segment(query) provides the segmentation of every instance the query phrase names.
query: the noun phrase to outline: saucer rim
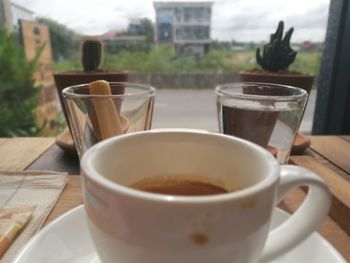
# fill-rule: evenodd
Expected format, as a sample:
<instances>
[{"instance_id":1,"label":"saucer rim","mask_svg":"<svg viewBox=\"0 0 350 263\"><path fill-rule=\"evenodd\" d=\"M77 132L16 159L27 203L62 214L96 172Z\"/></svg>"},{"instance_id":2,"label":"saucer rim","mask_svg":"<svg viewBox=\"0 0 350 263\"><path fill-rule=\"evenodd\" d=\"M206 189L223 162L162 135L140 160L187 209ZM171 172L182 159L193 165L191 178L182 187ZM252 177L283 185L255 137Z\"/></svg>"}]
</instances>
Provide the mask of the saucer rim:
<instances>
[{"instance_id":1,"label":"saucer rim","mask_svg":"<svg viewBox=\"0 0 350 263\"><path fill-rule=\"evenodd\" d=\"M30 250L33 245L35 248L35 243L43 236L48 232L49 232L51 228L57 224L65 218L73 215L76 213L80 212L80 210L84 210L84 205L82 204L71 209L58 217L49 223L28 240L26 244L18 251L14 258L13 263L26 263L26 261L22 261L22 258L28 250ZM310 235L319 239L319 240L327 249L332 256L337 260L335 263L348 263L345 259L335 247L327 240L321 235L315 231ZM277 207L276 206L275 210L287 217L291 216L289 213ZM85 215L85 211L84 212Z\"/></svg>"}]
</instances>

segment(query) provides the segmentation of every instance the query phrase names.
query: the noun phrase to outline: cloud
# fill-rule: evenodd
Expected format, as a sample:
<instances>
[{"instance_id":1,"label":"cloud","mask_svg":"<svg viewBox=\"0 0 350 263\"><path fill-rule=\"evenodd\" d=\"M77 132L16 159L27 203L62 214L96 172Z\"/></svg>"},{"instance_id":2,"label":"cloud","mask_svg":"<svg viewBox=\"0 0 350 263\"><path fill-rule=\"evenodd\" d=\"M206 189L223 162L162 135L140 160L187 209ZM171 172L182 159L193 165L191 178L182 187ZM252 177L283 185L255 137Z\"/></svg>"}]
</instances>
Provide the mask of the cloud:
<instances>
[{"instance_id":1,"label":"cloud","mask_svg":"<svg viewBox=\"0 0 350 263\"><path fill-rule=\"evenodd\" d=\"M303 8L300 8L302 0L294 0L292 4L290 1L268 1L238 1L239 6L234 10L231 8L224 8L225 4L216 6L214 10L219 14L213 15L213 37L219 39L224 39L228 40L233 39L241 41L257 41L268 40L270 34L275 31L279 20L284 20L286 28L294 26L295 30L292 40L298 42L308 40L323 41L325 36L328 13L329 1L304 1Z\"/></svg>"},{"instance_id":2,"label":"cloud","mask_svg":"<svg viewBox=\"0 0 350 263\"><path fill-rule=\"evenodd\" d=\"M312 40L321 41L324 39L327 20L328 8L330 0L296 0L290 1L262 0L214 0L212 16L212 37L216 39L251 41L252 40L256 41L267 40L269 36L275 29L279 20L284 19L287 28L292 26L296 29L292 39L295 41ZM34 11L39 15L51 18L71 28L77 32L84 34L100 34L113 29L121 29L126 28L130 19L140 17L147 17L153 20L155 16L154 12L153 1L149 0L70 0L69 2L66 0L13 0L13 1Z\"/></svg>"},{"instance_id":3,"label":"cloud","mask_svg":"<svg viewBox=\"0 0 350 263\"><path fill-rule=\"evenodd\" d=\"M310 10L306 13L296 14L292 14L286 17L286 21L291 25L296 28L305 29L315 29L326 28L326 27L328 16L329 3L323 3Z\"/></svg>"}]
</instances>

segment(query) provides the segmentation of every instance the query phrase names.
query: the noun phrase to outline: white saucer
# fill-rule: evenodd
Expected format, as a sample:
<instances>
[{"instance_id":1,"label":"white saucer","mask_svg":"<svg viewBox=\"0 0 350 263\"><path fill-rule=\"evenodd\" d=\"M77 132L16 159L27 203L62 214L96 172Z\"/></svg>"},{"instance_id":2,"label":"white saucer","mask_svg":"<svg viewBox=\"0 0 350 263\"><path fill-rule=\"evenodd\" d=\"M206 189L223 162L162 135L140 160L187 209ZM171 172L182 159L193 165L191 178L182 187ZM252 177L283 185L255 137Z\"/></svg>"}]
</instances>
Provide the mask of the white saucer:
<instances>
[{"instance_id":1,"label":"white saucer","mask_svg":"<svg viewBox=\"0 0 350 263\"><path fill-rule=\"evenodd\" d=\"M15 263L42 263L46 262L55 263L100 263L87 228L86 215L83 206L79 206L63 215L45 227L28 242L13 261ZM315 233L297 247L283 256L272 262L277 263L293 263L297 262L320 263L346 263L345 259L324 239L319 234ZM288 214L277 208L274 214L272 225L275 227L289 217Z\"/></svg>"}]
</instances>

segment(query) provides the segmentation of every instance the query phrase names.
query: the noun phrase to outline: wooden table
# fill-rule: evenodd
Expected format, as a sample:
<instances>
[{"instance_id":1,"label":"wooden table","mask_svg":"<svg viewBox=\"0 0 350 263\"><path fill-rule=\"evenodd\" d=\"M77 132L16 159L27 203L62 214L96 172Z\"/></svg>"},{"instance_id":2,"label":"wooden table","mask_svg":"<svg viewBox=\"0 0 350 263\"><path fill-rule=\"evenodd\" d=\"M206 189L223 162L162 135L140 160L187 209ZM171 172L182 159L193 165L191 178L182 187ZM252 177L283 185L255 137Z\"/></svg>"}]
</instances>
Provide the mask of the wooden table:
<instances>
[{"instance_id":1,"label":"wooden table","mask_svg":"<svg viewBox=\"0 0 350 263\"><path fill-rule=\"evenodd\" d=\"M321 176L327 183L333 195L333 203L329 215L323 223L319 226L318 232L326 239L343 255L346 260L350 262L350 149L350 136L310 136L311 142L311 146L305 151L303 155L291 157L291 163L309 168ZM47 219L46 224L71 209L81 204L82 202L80 191L80 176L76 176L79 172L79 162L77 157L65 153L58 147L54 143L54 139L46 138L26 138L0 139L0 170L12 169L45 170L64 171L70 173L68 183L62 195ZM279 206L288 212L292 213L302 201L305 196L305 189L298 188L292 190L284 199Z\"/></svg>"}]
</instances>

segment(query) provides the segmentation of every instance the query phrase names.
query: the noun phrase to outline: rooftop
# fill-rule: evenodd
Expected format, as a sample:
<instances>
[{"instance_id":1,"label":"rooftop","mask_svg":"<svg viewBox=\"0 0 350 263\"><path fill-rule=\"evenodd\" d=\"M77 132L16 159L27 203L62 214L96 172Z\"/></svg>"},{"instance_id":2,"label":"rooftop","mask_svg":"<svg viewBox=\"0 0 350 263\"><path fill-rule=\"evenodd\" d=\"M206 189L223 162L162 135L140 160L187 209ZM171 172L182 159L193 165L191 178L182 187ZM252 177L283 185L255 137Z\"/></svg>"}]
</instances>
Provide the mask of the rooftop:
<instances>
[{"instance_id":1,"label":"rooftop","mask_svg":"<svg viewBox=\"0 0 350 263\"><path fill-rule=\"evenodd\" d=\"M174 1L170 2L160 1L156 1L153 3L155 8L164 7L194 7L203 6L210 7L215 3L212 1Z\"/></svg>"}]
</instances>

